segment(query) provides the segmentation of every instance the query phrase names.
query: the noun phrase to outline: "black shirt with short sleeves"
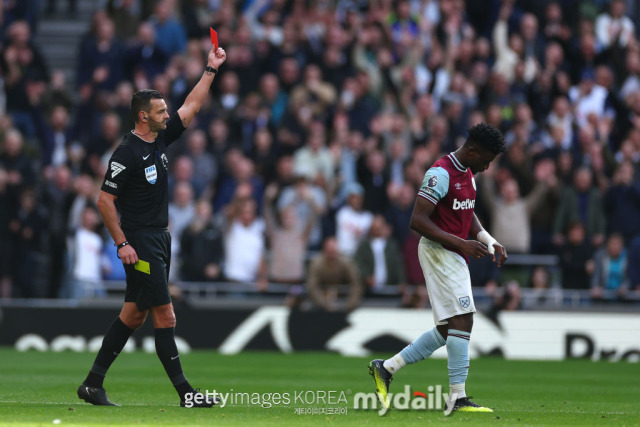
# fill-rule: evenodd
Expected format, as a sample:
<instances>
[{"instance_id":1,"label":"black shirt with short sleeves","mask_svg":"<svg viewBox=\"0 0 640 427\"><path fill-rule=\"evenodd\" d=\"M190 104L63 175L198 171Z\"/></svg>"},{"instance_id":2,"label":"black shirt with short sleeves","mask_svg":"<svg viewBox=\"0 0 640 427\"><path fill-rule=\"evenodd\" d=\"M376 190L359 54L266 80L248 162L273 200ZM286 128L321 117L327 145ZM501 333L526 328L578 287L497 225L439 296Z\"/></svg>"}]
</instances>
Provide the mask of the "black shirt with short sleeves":
<instances>
[{"instance_id":1,"label":"black shirt with short sleeves","mask_svg":"<svg viewBox=\"0 0 640 427\"><path fill-rule=\"evenodd\" d=\"M103 184L101 190L117 197L115 204L120 216L121 229L126 230L155 229L166 229L168 225L168 160L166 154L166 147L179 138L185 129L177 112L168 120L166 130L159 132L154 142L147 142L131 132L124 137L122 142L116 149L109 161Z\"/></svg>"}]
</instances>

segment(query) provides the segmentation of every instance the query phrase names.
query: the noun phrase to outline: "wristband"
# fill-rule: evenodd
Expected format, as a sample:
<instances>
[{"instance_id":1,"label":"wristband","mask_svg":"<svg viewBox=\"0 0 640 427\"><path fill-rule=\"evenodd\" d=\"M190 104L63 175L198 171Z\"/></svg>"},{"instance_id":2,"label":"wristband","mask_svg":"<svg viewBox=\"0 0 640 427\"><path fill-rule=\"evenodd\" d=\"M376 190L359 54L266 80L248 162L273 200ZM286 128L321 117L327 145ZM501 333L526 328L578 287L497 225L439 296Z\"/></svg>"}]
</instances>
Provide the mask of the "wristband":
<instances>
[{"instance_id":1,"label":"wristband","mask_svg":"<svg viewBox=\"0 0 640 427\"><path fill-rule=\"evenodd\" d=\"M493 246L493 244L498 242L484 229L483 230L479 232L477 236L477 240L487 245L487 249L490 254L494 254L495 250Z\"/></svg>"},{"instance_id":2,"label":"wristband","mask_svg":"<svg viewBox=\"0 0 640 427\"><path fill-rule=\"evenodd\" d=\"M115 244L114 242L114 246L116 246L118 250L123 247L127 245L129 245L131 244L127 241L125 241L119 244Z\"/></svg>"},{"instance_id":3,"label":"wristband","mask_svg":"<svg viewBox=\"0 0 640 427\"><path fill-rule=\"evenodd\" d=\"M211 72L215 74L218 72L218 69L214 68L210 66L206 66L205 68L205 72Z\"/></svg>"}]
</instances>

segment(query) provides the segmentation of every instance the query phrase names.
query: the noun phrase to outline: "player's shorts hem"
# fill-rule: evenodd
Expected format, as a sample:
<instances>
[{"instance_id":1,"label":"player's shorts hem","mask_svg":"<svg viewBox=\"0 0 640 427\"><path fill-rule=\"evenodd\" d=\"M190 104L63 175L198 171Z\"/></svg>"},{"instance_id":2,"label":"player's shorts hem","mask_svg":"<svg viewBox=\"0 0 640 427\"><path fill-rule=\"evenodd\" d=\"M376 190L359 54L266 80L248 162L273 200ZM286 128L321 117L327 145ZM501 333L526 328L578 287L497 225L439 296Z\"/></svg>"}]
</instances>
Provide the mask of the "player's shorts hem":
<instances>
[{"instance_id":1,"label":"player's shorts hem","mask_svg":"<svg viewBox=\"0 0 640 427\"><path fill-rule=\"evenodd\" d=\"M460 310L452 314L447 314L446 317L443 317L435 322L437 323L435 324L442 325L448 324L448 320L454 317L467 314L473 314L477 312L478 311L474 308L475 309L464 311Z\"/></svg>"}]
</instances>

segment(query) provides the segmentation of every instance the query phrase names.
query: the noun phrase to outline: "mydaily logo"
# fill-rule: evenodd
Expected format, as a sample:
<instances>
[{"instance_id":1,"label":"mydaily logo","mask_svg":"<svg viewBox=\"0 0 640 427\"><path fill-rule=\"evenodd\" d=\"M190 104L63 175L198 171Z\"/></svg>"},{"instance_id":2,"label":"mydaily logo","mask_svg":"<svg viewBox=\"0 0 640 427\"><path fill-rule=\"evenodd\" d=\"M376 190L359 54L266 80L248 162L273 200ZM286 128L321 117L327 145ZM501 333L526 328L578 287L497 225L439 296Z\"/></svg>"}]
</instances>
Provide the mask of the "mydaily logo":
<instances>
[{"instance_id":1,"label":"mydaily logo","mask_svg":"<svg viewBox=\"0 0 640 427\"><path fill-rule=\"evenodd\" d=\"M443 393L441 385L432 386L428 386L426 393L422 391L416 390L412 392L410 385L405 385L403 392L391 393L388 394L388 398L385 404L381 404L376 393L365 393L361 392L354 395L354 409L367 410L377 410L380 416L384 416L390 408L397 410L444 410L445 417L450 414L454 405L447 402L455 402L458 395L454 393L449 401L449 393Z\"/></svg>"}]
</instances>

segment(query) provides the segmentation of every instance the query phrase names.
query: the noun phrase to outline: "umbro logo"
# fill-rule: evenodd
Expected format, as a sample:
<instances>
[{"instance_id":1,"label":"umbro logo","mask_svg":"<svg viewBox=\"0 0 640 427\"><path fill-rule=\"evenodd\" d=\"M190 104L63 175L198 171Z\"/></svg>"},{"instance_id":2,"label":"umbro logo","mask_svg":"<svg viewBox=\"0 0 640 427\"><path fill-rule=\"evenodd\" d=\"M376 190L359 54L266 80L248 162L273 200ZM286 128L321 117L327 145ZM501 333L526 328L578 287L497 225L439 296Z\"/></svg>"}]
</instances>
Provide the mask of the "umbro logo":
<instances>
[{"instance_id":1,"label":"umbro logo","mask_svg":"<svg viewBox=\"0 0 640 427\"><path fill-rule=\"evenodd\" d=\"M455 185L455 189L458 190L462 189L461 188L461 184L460 183L456 183Z\"/></svg>"},{"instance_id":2,"label":"umbro logo","mask_svg":"<svg viewBox=\"0 0 640 427\"><path fill-rule=\"evenodd\" d=\"M112 178L113 178L127 168L121 164L116 162L112 162L110 167L112 172Z\"/></svg>"}]
</instances>

